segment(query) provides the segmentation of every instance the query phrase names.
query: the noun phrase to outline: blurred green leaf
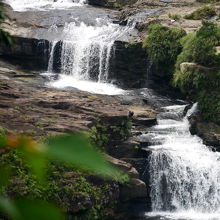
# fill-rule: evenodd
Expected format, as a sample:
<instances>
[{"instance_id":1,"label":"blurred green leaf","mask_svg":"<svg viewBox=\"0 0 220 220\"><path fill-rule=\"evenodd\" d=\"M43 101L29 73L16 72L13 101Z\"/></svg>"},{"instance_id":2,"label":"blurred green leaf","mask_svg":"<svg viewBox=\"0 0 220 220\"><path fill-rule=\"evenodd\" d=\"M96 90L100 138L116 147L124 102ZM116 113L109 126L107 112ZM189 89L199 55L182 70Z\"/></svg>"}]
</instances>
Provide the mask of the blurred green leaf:
<instances>
[{"instance_id":1,"label":"blurred green leaf","mask_svg":"<svg viewBox=\"0 0 220 220\"><path fill-rule=\"evenodd\" d=\"M38 182L42 184L45 183L46 170L47 166L47 159L42 150L42 146L31 138L24 136L12 136L8 138L7 142L7 146L12 149L15 148L20 151L23 158L27 163L29 168L32 173L36 178Z\"/></svg>"},{"instance_id":2,"label":"blurred green leaf","mask_svg":"<svg viewBox=\"0 0 220 220\"><path fill-rule=\"evenodd\" d=\"M10 174L10 170L9 166L2 166L2 165L1 163L0 172L1 177L0 180L0 187L2 187L6 186L9 182Z\"/></svg>"},{"instance_id":3,"label":"blurred green leaf","mask_svg":"<svg viewBox=\"0 0 220 220\"><path fill-rule=\"evenodd\" d=\"M64 220L65 218L64 214L60 211L60 209L55 206L44 201L36 200L23 199L19 199L15 201L15 203L20 215L21 216L15 219L18 220Z\"/></svg>"},{"instance_id":4,"label":"blurred green leaf","mask_svg":"<svg viewBox=\"0 0 220 220\"><path fill-rule=\"evenodd\" d=\"M40 154L42 153L37 153L26 151L24 151L24 155L27 162L29 166L31 172L33 173L37 180L39 184L44 184L46 179L47 165L47 160L44 155Z\"/></svg>"},{"instance_id":5,"label":"blurred green leaf","mask_svg":"<svg viewBox=\"0 0 220 220\"><path fill-rule=\"evenodd\" d=\"M7 147L6 146L7 141L7 137L4 135L0 134L0 149L3 148Z\"/></svg>"},{"instance_id":6,"label":"blurred green leaf","mask_svg":"<svg viewBox=\"0 0 220 220\"><path fill-rule=\"evenodd\" d=\"M101 175L105 177L115 177L119 178L120 176L118 170L112 167L96 149L92 147L88 139L83 136L84 135L73 135L72 136L68 135L52 137L48 139L46 143L47 147L45 152L50 158L59 160L65 162L69 163L77 167L91 171L96 174Z\"/></svg>"},{"instance_id":7,"label":"blurred green leaf","mask_svg":"<svg viewBox=\"0 0 220 220\"><path fill-rule=\"evenodd\" d=\"M13 219L19 219L19 213L17 209L17 208L13 202L13 201L10 200L2 196L0 196L0 209L3 214L5 214L6 217L9 217Z\"/></svg>"}]
</instances>

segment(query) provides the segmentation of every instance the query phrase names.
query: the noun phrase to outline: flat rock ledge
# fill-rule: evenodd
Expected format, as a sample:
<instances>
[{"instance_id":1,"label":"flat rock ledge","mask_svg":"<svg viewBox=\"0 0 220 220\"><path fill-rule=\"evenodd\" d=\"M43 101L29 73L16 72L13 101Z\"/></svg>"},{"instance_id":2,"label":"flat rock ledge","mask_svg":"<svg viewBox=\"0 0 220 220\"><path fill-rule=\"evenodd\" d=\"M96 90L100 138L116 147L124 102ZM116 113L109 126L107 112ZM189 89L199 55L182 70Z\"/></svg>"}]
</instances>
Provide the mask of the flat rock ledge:
<instances>
[{"instance_id":1,"label":"flat rock ledge","mask_svg":"<svg viewBox=\"0 0 220 220\"><path fill-rule=\"evenodd\" d=\"M22 134L30 136L37 139L51 135L76 132L88 130L92 127L99 117L105 124L112 125L118 125L127 120L128 120L130 111L134 111L134 116L137 124L138 122L138 115L152 118L153 110L148 107L146 111L142 107L140 115L140 109L122 105L119 100L115 97L93 94L76 90L72 91L59 90L38 86L30 81L26 84L26 79L33 78L32 74L24 73L8 67L2 67L0 70L0 129L2 129L8 134ZM124 201L129 202L138 199L145 199L148 195L148 191L145 184L140 178L140 174L132 164L116 158L106 155L108 161L129 175L130 181L125 185L119 185L114 181L110 183L111 189L106 195L106 201L102 204L107 204L113 200L118 201ZM76 200L72 197L68 197L69 204L75 203L70 207L64 207L71 213L83 211L89 209L93 206L93 198L85 197L80 191ZM129 148L130 155L125 155L121 152L119 157L136 157L137 150L135 146L140 143L128 139L120 146L126 146L125 151ZM68 179L63 178L60 184L64 184L68 181L73 181L77 178L77 174L73 172L67 175ZM95 177L87 176L86 178L93 184L93 182L105 183ZM142 119L138 123L142 125Z\"/></svg>"}]
</instances>

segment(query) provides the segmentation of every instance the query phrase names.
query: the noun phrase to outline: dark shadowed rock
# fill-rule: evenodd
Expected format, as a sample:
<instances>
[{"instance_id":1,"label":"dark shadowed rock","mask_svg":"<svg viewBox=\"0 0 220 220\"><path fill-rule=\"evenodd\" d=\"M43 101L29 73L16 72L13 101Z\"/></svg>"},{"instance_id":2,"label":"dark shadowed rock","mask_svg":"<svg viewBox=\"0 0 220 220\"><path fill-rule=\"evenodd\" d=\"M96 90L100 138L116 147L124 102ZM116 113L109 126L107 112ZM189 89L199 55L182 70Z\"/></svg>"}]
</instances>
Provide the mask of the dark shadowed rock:
<instances>
[{"instance_id":1,"label":"dark shadowed rock","mask_svg":"<svg viewBox=\"0 0 220 220\"><path fill-rule=\"evenodd\" d=\"M197 116L192 116L194 117L190 117L189 120L191 125L190 130L191 134L195 135L195 134L202 138L204 142L206 145L214 147L217 151L220 151L220 125L214 123L203 120L201 117Z\"/></svg>"},{"instance_id":2,"label":"dark shadowed rock","mask_svg":"<svg viewBox=\"0 0 220 220\"><path fill-rule=\"evenodd\" d=\"M134 200L140 198L146 198L148 195L145 183L139 179L132 178L127 185L121 186L120 195L121 199L124 200Z\"/></svg>"}]
</instances>

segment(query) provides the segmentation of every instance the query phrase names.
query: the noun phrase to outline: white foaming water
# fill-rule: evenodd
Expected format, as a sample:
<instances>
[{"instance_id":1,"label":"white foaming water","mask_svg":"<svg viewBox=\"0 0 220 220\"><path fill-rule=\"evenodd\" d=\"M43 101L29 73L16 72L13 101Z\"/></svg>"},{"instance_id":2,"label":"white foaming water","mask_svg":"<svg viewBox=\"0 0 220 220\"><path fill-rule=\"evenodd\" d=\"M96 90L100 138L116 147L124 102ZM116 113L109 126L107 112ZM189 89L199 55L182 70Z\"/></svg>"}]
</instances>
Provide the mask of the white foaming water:
<instances>
[{"instance_id":1,"label":"white foaming water","mask_svg":"<svg viewBox=\"0 0 220 220\"><path fill-rule=\"evenodd\" d=\"M57 43L57 41L52 41L50 47L51 47L50 50L50 55L48 65L48 72L51 73L53 72L53 68L54 56L54 50Z\"/></svg>"},{"instance_id":2,"label":"white foaming water","mask_svg":"<svg viewBox=\"0 0 220 220\"><path fill-rule=\"evenodd\" d=\"M5 0L5 2L9 4L15 11L19 11L36 10L42 10L59 9L64 9L76 6L81 6L85 4L86 2L86 0Z\"/></svg>"},{"instance_id":3,"label":"white foaming water","mask_svg":"<svg viewBox=\"0 0 220 220\"><path fill-rule=\"evenodd\" d=\"M82 90L97 93L113 95L122 93L124 91L108 83L108 78L110 59L112 58L114 42L121 37L129 32L133 27L131 24L125 27L117 24L114 24L110 21L106 19L97 18L94 25L88 25L75 19L75 21L65 25L65 26L60 37L62 40L61 67L61 73L56 81L51 81L48 85L58 88L73 87ZM55 41L52 45L48 68L51 73L53 65L54 48L56 45Z\"/></svg>"},{"instance_id":4,"label":"white foaming water","mask_svg":"<svg viewBox=\"0 0 220 220\"><path fill-rule=\"evenodd\" d=\"M196 103L192 109L188 111L187 116L182 119L181 115L185 106L172 106L165 108L165 112L161 113L158 118L158 125L154 126L150 132L144 136L152 137L150 138L152 153L149 158L150 164L149 173L150 171L151 200L152 202L152 212L145 215L150 216L162 216L168 219L179 219L220 220L220 153L212 152L208 147L204 145L199 137L191 135L189 129L189 122L187 118L189 116L196 110ZM167 116L173 115L172 119Z\"/></svg>"},{"instance_id":5,"label":"white foaming water","mask_svg":"<svg viewBox=\"0 0 220 220\"><path fill-rule=\"evenodd\" d=\"M125 94L125 91L119 88L118 88L114 85L107 83L99 83L91 81L82 80L78 80L73 77L74 76L69 76L64 74L60 74L59 76L59 80L49 82L47 85L51 87L58 88L58 89L71 88L73 87L80 90L85 91L92 93L110 95L114 95Z\"/></svg>"},{"instance_id":6,"label":"white foaming water","mask_svg":"<svg viewBox=\"0 0 220 220\"><path fill-rule=\"evenodd\" d=\"M61 56L62 65L61 72L68 75L72 75L75 79L82 80L87 80L96 78L97 82L105 82L108 78L109 64L111 56L113 45L115 41L128 32L131 27L127 26L123 27L117 24L114 24L110 21L98 18L97 18L94 26L84 24L86 23L75 21L65 25L62 36L63 41L62 50L62 58Z\"/></svg>"}]
</instances>

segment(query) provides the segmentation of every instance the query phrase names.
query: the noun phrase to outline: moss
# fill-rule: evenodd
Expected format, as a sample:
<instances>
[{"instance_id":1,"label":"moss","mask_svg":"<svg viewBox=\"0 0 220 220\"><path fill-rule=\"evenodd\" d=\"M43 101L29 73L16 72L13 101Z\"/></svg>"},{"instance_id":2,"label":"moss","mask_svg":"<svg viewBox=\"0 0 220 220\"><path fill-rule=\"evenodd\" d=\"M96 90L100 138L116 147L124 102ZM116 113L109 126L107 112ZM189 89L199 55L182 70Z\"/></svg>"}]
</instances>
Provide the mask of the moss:
<instances>
[{"instance_id":1,"label":"moss","mask_svg":"<svg viewBox=\"0 0 220 220\"><path fill-rule=\"evenodd\" d=\"M121 8L123 6L121 4L116 2L116 3L113 4L113 8Z\"/></svg>"},{"instance_id":2,"label":"moss","mask_svg":"<svg viewBox=\"0 0 220 220\"><path fill-rule=\"evenodd\" d=\"M181 52L182 48L180 41L181 38L187 34L184 30L175 28L170 28L163 26L159 24L153 24L149 26L149 33L148 37L144 40L143 45L144 48L146 48L149 58L154 62L156 69L157 70L153 73L159 76L161 76L168 79L169 80L174 70L174 66L178 55Z\"/></svg>"},{"instance_id":3,"label":"moss","mask_svg":"<svg viewBox=\"0 0 220 220\"><path fill-rule=\"evenodd\" d=\"M207 19L216 15L216 12L214 7L209 6L205 6L203 7L198 9L192 13L188 15L187 14L184 18L186 19L197 20L203 19Z\"/></svg>"},{"instance_id":4,"label":"moss","mask_svg":"<svg viewBox=\"0 0 220 220\"><path fill-rule=\"evenodd\" d=\"M120 124L116 125L111 125L107 124L99 119L95 121L97 122L96 123L90 130L90 138L91 140L99 149L104 150L107 145L108 145L110 141L114 140L115 141L121 141L126 140L129 135L132 125L132 123L130 119L121 122Z\"/></svg>"}]
</instances>

